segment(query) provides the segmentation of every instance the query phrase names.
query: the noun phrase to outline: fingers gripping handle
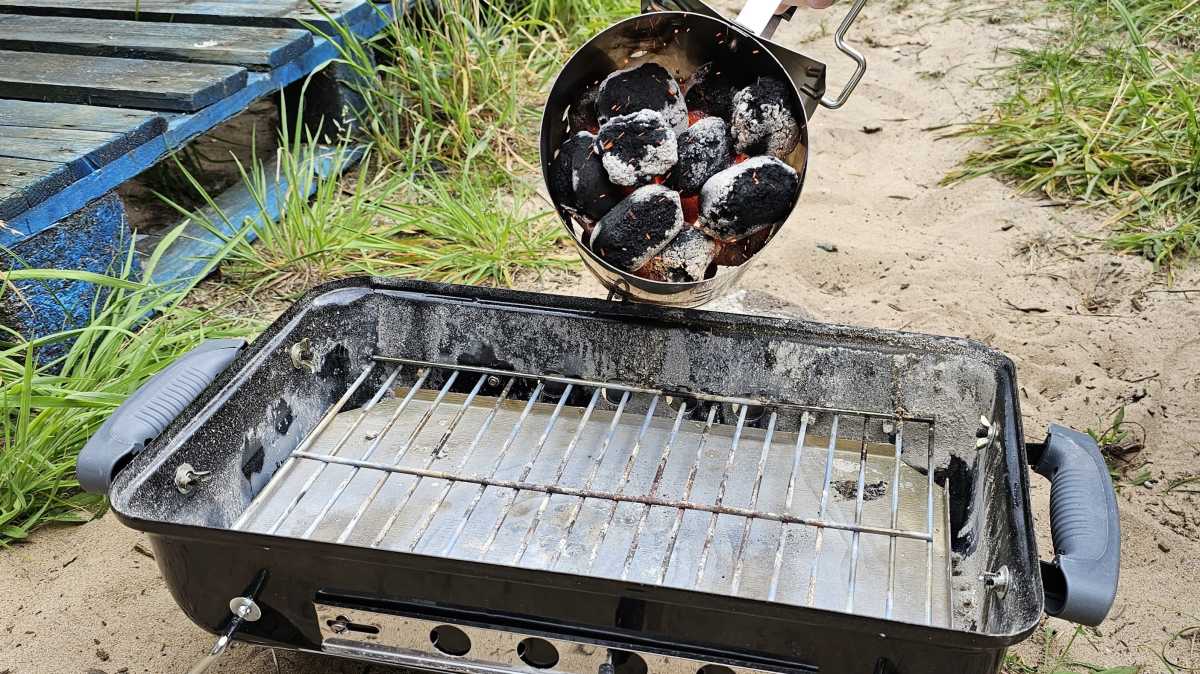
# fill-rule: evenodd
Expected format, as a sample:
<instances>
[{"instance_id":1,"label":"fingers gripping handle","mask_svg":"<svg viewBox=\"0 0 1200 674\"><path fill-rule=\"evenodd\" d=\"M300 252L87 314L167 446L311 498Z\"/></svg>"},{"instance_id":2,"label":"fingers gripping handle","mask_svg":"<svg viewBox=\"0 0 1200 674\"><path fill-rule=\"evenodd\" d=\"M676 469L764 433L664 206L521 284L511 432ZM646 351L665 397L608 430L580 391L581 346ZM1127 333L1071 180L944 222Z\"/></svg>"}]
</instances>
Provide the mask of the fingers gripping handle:
<instances>
[{"instance_id":1,"label":"fingers gripping handle","mask_svg":"<svg viewBox=\"0 0 1200 674\"><path fill-rule=\"evenodd\" d=\"M1052 562L1042 562L1046 613L1080 624L1096 625L1103 621L1114 601L1118 583L1120 543L1119 514L1109 472L1095 440L1083 433L1057 425L1051 425L1047 439L1033 469L1051 482L1051 530L1056 556Z\"/></svg>"},{"instance_id":2,"label":"fingers gripping handle","mask_svg":"<svg viewBox=\"0 0 1200 674\"><path fill-rule=\"evenodd\" d=\"M80 452L77 462L77 477L82 487L89 492L106 493L116 473L134 456L156 437L229 365L246 343L242 340L208 340L158 373L125 400L97 431Z\"/></svg>"}]
</instances>

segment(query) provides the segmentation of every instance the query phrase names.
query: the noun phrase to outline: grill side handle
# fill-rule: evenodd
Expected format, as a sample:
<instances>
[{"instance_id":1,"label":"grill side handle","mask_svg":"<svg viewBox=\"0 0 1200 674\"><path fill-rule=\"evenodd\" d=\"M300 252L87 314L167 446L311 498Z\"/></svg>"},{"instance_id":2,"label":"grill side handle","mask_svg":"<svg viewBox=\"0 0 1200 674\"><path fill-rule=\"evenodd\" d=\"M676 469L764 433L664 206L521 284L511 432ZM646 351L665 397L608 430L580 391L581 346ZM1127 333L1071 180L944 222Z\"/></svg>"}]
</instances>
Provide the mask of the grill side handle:
<instances>
[{"instance_id":1,"label":"grill side handle","mask_svg":"<svg viewBox=\"0 0 1200 674\"><path fill-rule=\"evenodd\" d=\"M119 471L151 441L157 437L234 359L246 344L245 340L236 339L207 340L152 377L122 403L87 442L78 456L76 470L79 483L88 492L107 493L113 479Z\"/></svg>"},{"instance_id":2,"label":"grill side handle","mask_svg":"<svg viewBox=\"0 0 1200 674\"><path fill-rule=\"evenodd\" d=\"M1045 443L1028 445L1033 470L1051 482L1050 506L1052 535L1055 551L1054 561L1041 563L1046 610L1048 614L1080 624L1095 626L1104 620L1114 601L1118 585L1120 558L1119 512L1109 471L1096 441L1090 435L1052 423Z\"/></svg>"}]
</instances>

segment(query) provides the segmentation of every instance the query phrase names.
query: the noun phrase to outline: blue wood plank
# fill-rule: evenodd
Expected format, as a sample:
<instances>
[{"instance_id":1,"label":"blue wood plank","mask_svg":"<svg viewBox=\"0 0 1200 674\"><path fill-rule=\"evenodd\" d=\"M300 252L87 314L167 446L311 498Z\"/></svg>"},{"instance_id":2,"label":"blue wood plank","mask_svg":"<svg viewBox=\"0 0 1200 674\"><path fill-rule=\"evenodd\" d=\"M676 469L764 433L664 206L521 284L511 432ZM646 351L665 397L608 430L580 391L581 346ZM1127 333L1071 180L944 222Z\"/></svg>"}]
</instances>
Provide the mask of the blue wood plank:
<instances>
[{"instance_id":1,"label":"blue wood plank","mask_svg":"<svg viewBox=\"0 0 1200 674\"><path fill-rule=\"evenodd\" d=\"M249 2L242 0L0 0L0 13L33 15L68 16L146 21L297 28L308 22L327 34L334 28L307 0L256 0ZM371 2L364 0L321 0L320 4L337 24L357 23L374 11Z\"/></svg>"},{"instance_id":2,"label":"blue wood plank","mask_svg":"<svg viewBox=\"0 0 1200 674\"><path fill-rule=\"evenodd\" d=\"M32 159L67 163L82 162L85 169L93 170L122 156L130 149L150 139L144 135L139 136L118 132L71 129L50 129L46 128L0 125L0 157Z\"/></svg>"},{"instance_id":3,"label":"blue wood plank","mask_svg":"<svg viewBox=\"0 0 1200 674\"><path fill-rule=\"evenodd\" d=\"M0 99L0 125L35 127L54 129L60 128L129 133L144 133L148 136L159 135L166 129L166 120L158 112L85 105Z\"/></svg>"},{"instance_id":4,"label":"blue wood plank","mask_svg":"<svg viewBox=\"0 0 1200 674\"><path fill-rule=\"evenodd\" d=\"M166 133L145 143L124 156L63 189L61 193L9 221L10 229L31 234L42 230L75 211L91 200L139 174L171 151L185 144L192 138L209 130L240 112L258 99L276 92L284 86L298 80L339 56L336 46L325 38L317 38L314 47L297 60L266 73L250 73L245 87L231 96L198 112L190 114L167 114L168 128ZM374 35L392 18L390 5L381 5L370 12L363 19L348 26L351 32L361 37ZM0 245L6 245L21 237L0 229Z\"/></svg>"},{"instance_id":5,"label":"blue wood plank","mask_svg":"<svg viewBox=\"0 0 1200 674\"><path fill-rule=\"evenodd\" d=\"M7 231L10 236L24 236L24 232L11 228L4 222L31 208L88 173L91 169L68 163L29 159L0 157L0 233Z\"/></svg>"},{"instance_id":6,"label":"blue wood plank","mask_svg":"<svg viewBox=\"0 0 1200 674\"><path fill-rule=\"evenodd\" d=\"M78 56L74 55L0 51L0 90L6 98L72 103L82 103L181 111L196 111L245 87L246 69L234 66Z\"/></svg>"},{"instance_id":7,"label":"blue wood plank","mask_svg":"<svg viewBox=\"0 0 1200 674\"><path fill-rule=\"evenodd\" d=\"M150 22L71 17L0 15L0 49L108 57L238 65L256 69L277 67L298 57L313 45L312 33L299 29Z\"/></svg>"},{"instance_id":8,"label":"blue wood plank","mask_svg":"<svg viewBox=\"0 0 1200 674\"><path fill-rule=\"evenodd\" d=\"M105 274L117 271L123 266L129 249L130 233L122 202L114 192L93 201L55 226L0 252L0 269L25 267L40 268L77 269ZM90 320L93 306L106 293L103 289L89 283L64 279L13 281L17 292L7 292L0 296L0 322L29 338L35 338L86 325ZM57 342L38 351L38 360L44 363L63 354L68 347L67 342Z\"/></svg>"}]
</instances>

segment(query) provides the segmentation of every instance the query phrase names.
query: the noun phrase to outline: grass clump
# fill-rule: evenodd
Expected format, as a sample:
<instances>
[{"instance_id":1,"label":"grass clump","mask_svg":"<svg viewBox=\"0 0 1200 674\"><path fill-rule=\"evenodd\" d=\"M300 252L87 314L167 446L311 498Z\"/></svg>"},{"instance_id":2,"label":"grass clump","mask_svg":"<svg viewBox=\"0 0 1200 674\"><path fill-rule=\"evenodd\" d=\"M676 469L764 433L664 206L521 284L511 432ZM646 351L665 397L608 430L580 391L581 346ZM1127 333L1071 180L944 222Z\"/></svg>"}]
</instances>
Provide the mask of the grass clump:
<instances>
[{"instance_id":1,"label":"grass clump","mask_svg":"<svg viewBox=\"0 0 1200 674\"><path fill-rule=\"evenodd\" d=\"M1109 668L1077 660L1070 654L1077 638L1084 633L1084 627L1077 627L1064 645L1058 647L1056 630L1046 627L1041 634L1043 647L1036 663L1032 664L1026 663L1018 655L1008 654L1001 670L1002 674L1138 674L1141 670L1141 666L1121 666Z\"/></svg>"},{"instance_id":2,"label":"grass clump","mask_svg":"<svg viewBox=\"0 0 1200 674\"><path fill-rule=\"evenodd\" d=\"M1063 18L1060 28L1050 32L1042 46L1013 50L1016 60L1001 76L1011 90L990 118L968 125L957 134L984 138L987 148L970 154L961 167L946 178L951 183L991 174L1015 181L1022 191L1038 191L1068 202L1113 207L1111 244L1120 250L1140 254L1163 266L1200 254L1200 119L1196 113L1200 94L1200 57L1194 49L1200 41L1199 2L1195 0L1051 0L1049 8Z\"/></svg>"},{"instance_id":3,"label":"grass clump","mask_svg":"<svg viewBox=\"0 0 1200 674\"><path fill-rule=\"evenodd\" d=\"M398 18L372 39L360 39L343 27L335 36L342 62L351 68L365 107L358 115L358 136L335 147L315 145L321 133L283 130L280 149L271 166L253 158L238 171L260 209L249 228L253 241L233 242L222 276L252 293L268 290L285 299L322 280L353 274L397 275L451 282L511 285L520 275L566 266L574 259L560 248L567 234L531 186L541 181L534 153L545 87L573 49L610 20L638 11L634 0L444 0L392 6ZM183 213L216 233L239 230L197 179L191 181L207 211L191 213L170 200ZM357 171L347 179L316 170L321 162L344 163L353 142L363 141L353 152L366 152Z\"/></svg>"},{"instance_id":4,"label":"grass clump","mask_svg":"<svg viewBox=\"0 0 1200 674\"><path fill-rule=\"evenodd\" d=\"M250 335L260 327L255 321L219 319L209 313L184 309L178 304L190 286L171 291L135 281L132 250L117 274L105 276L67 270L16 269L0 273L0 292L17 292L13 282L59 278L96 283L108 288L93 308L89 325L29 341L8 327L0 325L0 548L25 537L36 528L49 522L75 522L89 520L104 501L101 496L80 492L75 477L75 463L79 450L116 407L154 374L205 339ZM70 342L63 355L40 366L35 353L45 345ZM147 276L152 273L159 256L154 254L145 265Z\"/></svg>"}]
</instances>

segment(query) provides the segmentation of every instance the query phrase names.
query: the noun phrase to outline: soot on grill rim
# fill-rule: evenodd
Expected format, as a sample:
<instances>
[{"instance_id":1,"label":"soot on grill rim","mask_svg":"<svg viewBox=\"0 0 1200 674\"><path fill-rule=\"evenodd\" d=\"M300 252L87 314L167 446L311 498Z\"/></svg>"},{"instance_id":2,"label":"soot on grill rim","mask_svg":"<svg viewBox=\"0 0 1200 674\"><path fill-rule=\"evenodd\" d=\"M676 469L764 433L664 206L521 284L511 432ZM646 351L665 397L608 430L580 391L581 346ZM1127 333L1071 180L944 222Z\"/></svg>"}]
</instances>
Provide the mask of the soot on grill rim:
<instances>
[{"instance_id":1,"label":"soot on grill rim","mask_svg":"<svg viewBox=\"0 0 1200 674\"><path fill-rule=\"evenodd\" d=\"M552 197L584 229L579 240L614 268L652 280L675 283L698 282L714 276L721 267L742 265L761 249L790 213L799 195L800 175L784 160L794 153L802 136L803 113L797 110L790 84L709 61L692 72L673 72L653 60L596 77L571 101L565 118L572 133L560 147L546 174Z\"/></svg>"}]
</instances>

